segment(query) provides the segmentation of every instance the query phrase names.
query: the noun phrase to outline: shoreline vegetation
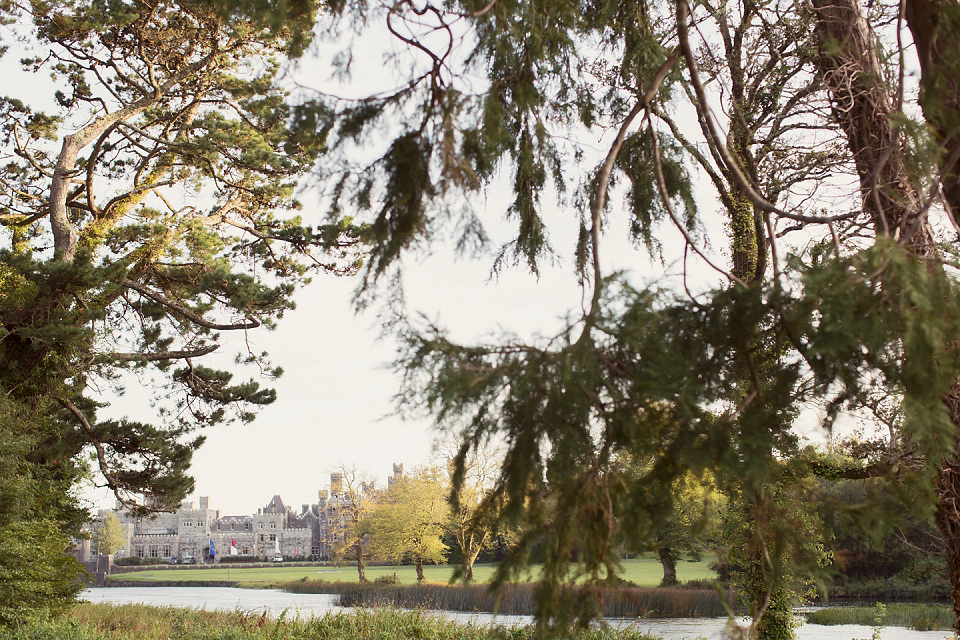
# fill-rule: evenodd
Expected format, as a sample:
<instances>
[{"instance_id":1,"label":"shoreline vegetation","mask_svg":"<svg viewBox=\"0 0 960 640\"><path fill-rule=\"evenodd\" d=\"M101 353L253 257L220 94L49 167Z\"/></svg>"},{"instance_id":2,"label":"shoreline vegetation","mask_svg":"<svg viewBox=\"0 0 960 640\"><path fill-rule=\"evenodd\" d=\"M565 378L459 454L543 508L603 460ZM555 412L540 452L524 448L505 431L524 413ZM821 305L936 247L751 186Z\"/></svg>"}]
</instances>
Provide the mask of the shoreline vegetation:
<instances>
[{"instance_id":1,"label":"shoreline vegetation","mask_svg":"<svg viewBox=\"0 0 960 640\"><path fill-rule=\"evenodd\" d=\"M478 623L447 620L422 610L402 610L391 607L368 609L359 608L349 613L340 612L311 617L301 617L286 610L277 618L270 618L266 611L249 610L217 611L136 604L79 603L61 615L47 620L37 620L2 630L0 637L11 640L170 640L251 640L285 638L304 640L359 640L363 638L429 638L433 640L534 640L536 633L533 627L499 627ZM805 613L808 624L829 625L862 625L875 627L904 627L924 631L949 630L952 620L949 607L944 605L879 605L875 607L850 607L819 610ZM654 636L629 628L598 627L571 630L566 637L572 640L657 640Z\"/></svg>"},{"instance_id":2,"label":"shoreline vegetation","mask_svg":"<svg viewBox=\"0 0 960 640\"><path fill-rule=\"evenodd\" d=\"M143 565L125 568L108 578L112 581L183 581L187 580L206 581L265 582L276 583L300 580L305 577L309 580L322 580L328 582L357 582L358 576L356 568L350 564L338 565L310 562L286 562L249 565L218 564L214 565ZM660 561L651 556L621 560L622 572L618 577L627 583L643 587L657 587L664 576ZM699 581L709 584L716 579L716 573L709 567L714 558L705 556L700 562L685 561L677 564L677 577L680 582ZM416 583L416 569L411 565L368 565L366 569L367 578L372 581L381 578L392 578L395 574L402 585ZM448 584L453 576L456 566L451 564L424 565L424 577L428 582ZM498 565L491 563L478 563L473 566L476 583L484 583L492 580ZM540 566L533 565L527 580L534 583L539 577Z\"/></svg>"},{"instance_id":3,"label":"shoreline vegetation","mask_svg":"<svg viewBox=\"0 0 960 640\"><path fill-rule=\"evenodd\" d=\"M858 625L878 627L903 627L920 631L950 631L955 619L951 606L944 604L904 604L878 604L872 607L863 606L827 607L803 613L807 623L822 625Z\"/></svg>"},{"instance_id":4,"label":"shoreline vegetation","mask_svg":"<svg viewBox=\"0 0 960 640\"><path fill-rule=\"evenodd\" d=\"M404 585L380 583L330 583L318 581L302 581L276 585L279 589L293 593L316 593L339 594L338 605L348 607L391 607L405 609L421 609L466 612L484 612L508 615L530 615L534 613L536 584L528 583L506 585L498 596L493 594L485 584L457 585L430 584L416 585ZM697 589L642 587L576 587L584 590L589 589L599 605L598 615L613 618L660 618L719 617L726 616L733 604L733 592L721 593L714 589Z\"/></svg>"},{"instance_id":5,"label":"shoreline vegetation","mask_svg":"<svg viewBox=\"0 0 960 640\"><path fill-rule=\"evenodd\" d=\"M278 619L269 618L265 612L235 611L224 612L141 605L118 605L82 603L56 619L34 622L4 631L1 637L11 640L224 640L295 638L299 640L359 640L365 638L429 638L433 640L534 640L536 633L533 627L498 627L445 620L422 611L404 611L388 608L369 610L360 609L349 613L329 613L319 617L302 618L284 613ZM657 640L654 636L631 629L590 628L570 630L569 640Z\"/></svg>"}]
</instances>

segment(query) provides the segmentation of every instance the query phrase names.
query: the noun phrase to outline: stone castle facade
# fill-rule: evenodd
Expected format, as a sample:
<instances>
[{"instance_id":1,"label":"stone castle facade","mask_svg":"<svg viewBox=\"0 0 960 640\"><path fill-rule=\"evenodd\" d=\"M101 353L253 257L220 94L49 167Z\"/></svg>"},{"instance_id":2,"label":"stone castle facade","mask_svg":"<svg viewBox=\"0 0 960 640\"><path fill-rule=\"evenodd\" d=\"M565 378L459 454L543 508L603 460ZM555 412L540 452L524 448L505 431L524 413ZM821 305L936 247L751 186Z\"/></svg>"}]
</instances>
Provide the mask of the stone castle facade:
<instances>
[{"instance_id":1,"label":"stone castle facade","mask_svg":"<svg viewBox=\"0 0 960 640\"><path fill-rule=\"evenodd\" d=\"M184 501L176 512L139 517L119 505L114 511L127 530L127 544L116 553L116 557L135 556L166 561L211 563L210 546L212 540L215 552L213 561L222 556L235 555L269 561L279 554L286 560L302 559L331 560L334 547L343 529L345 507L351 499L344 486L342 473L331 473L330 489L318 491L318 503L302 505L299 511L285 505L280 496L276 495L254 515L223 515L211 506L208 497L200 497L198 503ZM393 464L393 477L388 478L388 486L403 474L403 464ZM368 496L378 493L373 483L365 483L358 489ZM106 517L108 510L100 510L100 521Z\"/></svg>"}]
</instances>

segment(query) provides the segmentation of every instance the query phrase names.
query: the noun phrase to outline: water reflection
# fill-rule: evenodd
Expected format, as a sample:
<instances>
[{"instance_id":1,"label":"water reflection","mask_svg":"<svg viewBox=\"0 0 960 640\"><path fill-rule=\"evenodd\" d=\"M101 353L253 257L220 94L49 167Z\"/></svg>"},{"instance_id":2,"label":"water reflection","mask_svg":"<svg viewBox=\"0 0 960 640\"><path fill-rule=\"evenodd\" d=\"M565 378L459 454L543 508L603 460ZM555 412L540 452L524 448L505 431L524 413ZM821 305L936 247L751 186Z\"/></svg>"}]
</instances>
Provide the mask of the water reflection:
<instances>
[{"instance_id":1,"label":"water reflection","mask_svg":"<svg viewBox=\"0 0 960 640\"><path fill-rule=\"evenodd\" d=\"M211 610L239 610L259 613L265 611L271 616L278 616L285 610L288 617L295 615L305 617L352 610L334 604L336 596L329 594L295 594L269 589L260 590L219 587L117 587L89 589L80 594L83 600L118 604L137 603L159 606L187 607ZM617 626L630 626L665 640L694 640L700 638L711 640L722 640L727 619L687 619L611 620ZM872 638L871 627L852 625L825 626L804 624L798 630L798 640L851 640ZM457 621L510 626L530 624L530 616L501 615L496 617L483 613L435 612L445 617ZM916 631L889 626L882 631L883 640L941 640L953 638L949 632Z\"/></svg>"}]
</instances>

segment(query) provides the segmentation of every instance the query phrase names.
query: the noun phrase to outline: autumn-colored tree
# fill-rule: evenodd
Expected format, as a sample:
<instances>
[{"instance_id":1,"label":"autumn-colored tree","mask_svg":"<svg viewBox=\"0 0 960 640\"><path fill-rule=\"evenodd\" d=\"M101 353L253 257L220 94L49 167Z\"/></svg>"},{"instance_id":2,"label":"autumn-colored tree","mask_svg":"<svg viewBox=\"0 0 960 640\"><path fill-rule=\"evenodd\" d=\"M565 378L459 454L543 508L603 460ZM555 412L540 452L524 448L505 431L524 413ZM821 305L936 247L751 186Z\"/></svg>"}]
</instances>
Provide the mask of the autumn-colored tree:
<instances>
[{"instance_id":1,"label":"autumn-colored tree","mask_svg":"<svg viewBox=\"0 0 960 640\"><path fill-rule=\"evenodd\" d=\"M332 547L334 557L338 562L349 561L355 562L360 582L366 582L365 568L367 563L369 537L371 532L369 517L375 508L377 496L375 482L364 472L355 466L344 464L339 469L340 486L331 486L328 511L331 522L330 530L333 536Z\"/></svg>"},{"instance_id":2,"label":"autumn-colored tree","mask_svg":"<svg viewBox=\"0 0 960 640\"><path fill-rule=\"evenodd\" d=\"M399 477L378 499L376 505L368 517L368 529L370 533L369 550L372 556L390 562L413 562L416 568L418 583L424 580L423 563L444 563L447 548L442 539L449 513L449 487L446 476L439 468L423 467L414 470L411 475Z\"/></svg>"},{"instance_id":3,"label":"autumn-colored tree","mask_svg":"<svg viewBox=\"0 0 960 640\"><path fill-rule=\"evenodd\" d=\"M101 555L111 556L126 545L128 541L128 531L113 511L108 511L103 520L95 524L92 531L92 544L98 555L98 564Z\"/></svg>"}]
</instances>

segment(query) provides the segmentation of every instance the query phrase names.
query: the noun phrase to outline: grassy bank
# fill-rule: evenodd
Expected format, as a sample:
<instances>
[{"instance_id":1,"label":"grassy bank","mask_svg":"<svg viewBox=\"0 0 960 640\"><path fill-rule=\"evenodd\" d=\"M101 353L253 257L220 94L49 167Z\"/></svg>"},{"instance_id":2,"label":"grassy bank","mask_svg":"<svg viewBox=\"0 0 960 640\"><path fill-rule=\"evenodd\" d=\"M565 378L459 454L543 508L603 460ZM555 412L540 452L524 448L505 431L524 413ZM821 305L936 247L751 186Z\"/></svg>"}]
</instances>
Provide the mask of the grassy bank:
<instances>
[{"instance_id":1,"label":"grassy bank","mask_svg":"<svg viewBox=\"0 0 960 640\"><path fill-rule=\"evenodd\" d=\"M337 582L358 582L357 570L350 566L336 567L309 565L296 566L235 568L228 565L217 565L213 568L181 567L161 570L147 569L115 576L117 580L150 582L163 581L189 581L206 582L211 581L272 584L295 581L301 579ZM622 578L639 586L657 586L662 578L662 568L658 560L648 557L622 561L623 571ZM705 558L699 562L680 562L677 568L678 577L681 581L700 580L712 581L717 576L708 566L712 558ZM392 577L395 573L402 584L412 584L416 582L416 572L413 566L371 566L366 569L367 578L371 581L383 576ZM452 577L455 567L447 565L424 566L425 579L430 582L446 584ZM476 582L489 582L497 566L490 564L479 564L474 566ZM534 581L539 575L539 567L533 567L529 578Z\"/></svg>"},{"instance_id":2,"label":"grassy bank","mask_svg":"<svg viewBox=\"0 0 960 640\"><path fill-rule=\"evenodd\" d=\"M491 593L486 585L441 585L437 584L409 585L307 582L294 582L279 586L287 591L297 593L331 593L340 595L339 606L379 607L385 606L409 609L427 609L470 612L479 611L503 614L532 614L535 609L535 584L508 585L498 597ZM595 590L604 616L624 618L653 617L715 617L727 615L727 609L720 595L715 590L695 589L629 588Z\"/></svg>"},{"instance_id":3,"label":"grassy bank","mask_svg":"<svg viewBox=\"0 0 960 640\"><path fill-rule=\"evenodd\" d=\"M464 625L442 620L419 612L400 612L396 610L359 611L348 614L329 614L319 618L271 620L262 614L239 611L231 612L213 612L132 605L80 604L60 619L0 633L0 637L12 640L241 640L295 638L299 640L349 640L427 638L434 640L528 640L535 636L530 628L494 629L477 625ZM631 631L595 630L579 630L568 636L574 640L655 640L651 636Z\"/></svg>"},{"instance_id":4,"label":"grassy bank","mask_svg":"<svg viewBox=\"0 0 960 640\"><path fill-rule=\"evenodd\" d=\"M805 614L807 623L825 625L839 625L852 624L870 626L898 626L923 631L951 630L954 620L952 609L948 605L914 604L887 604L874 607L846 607L826 608Z\"/></svg>"}]
</instances>

